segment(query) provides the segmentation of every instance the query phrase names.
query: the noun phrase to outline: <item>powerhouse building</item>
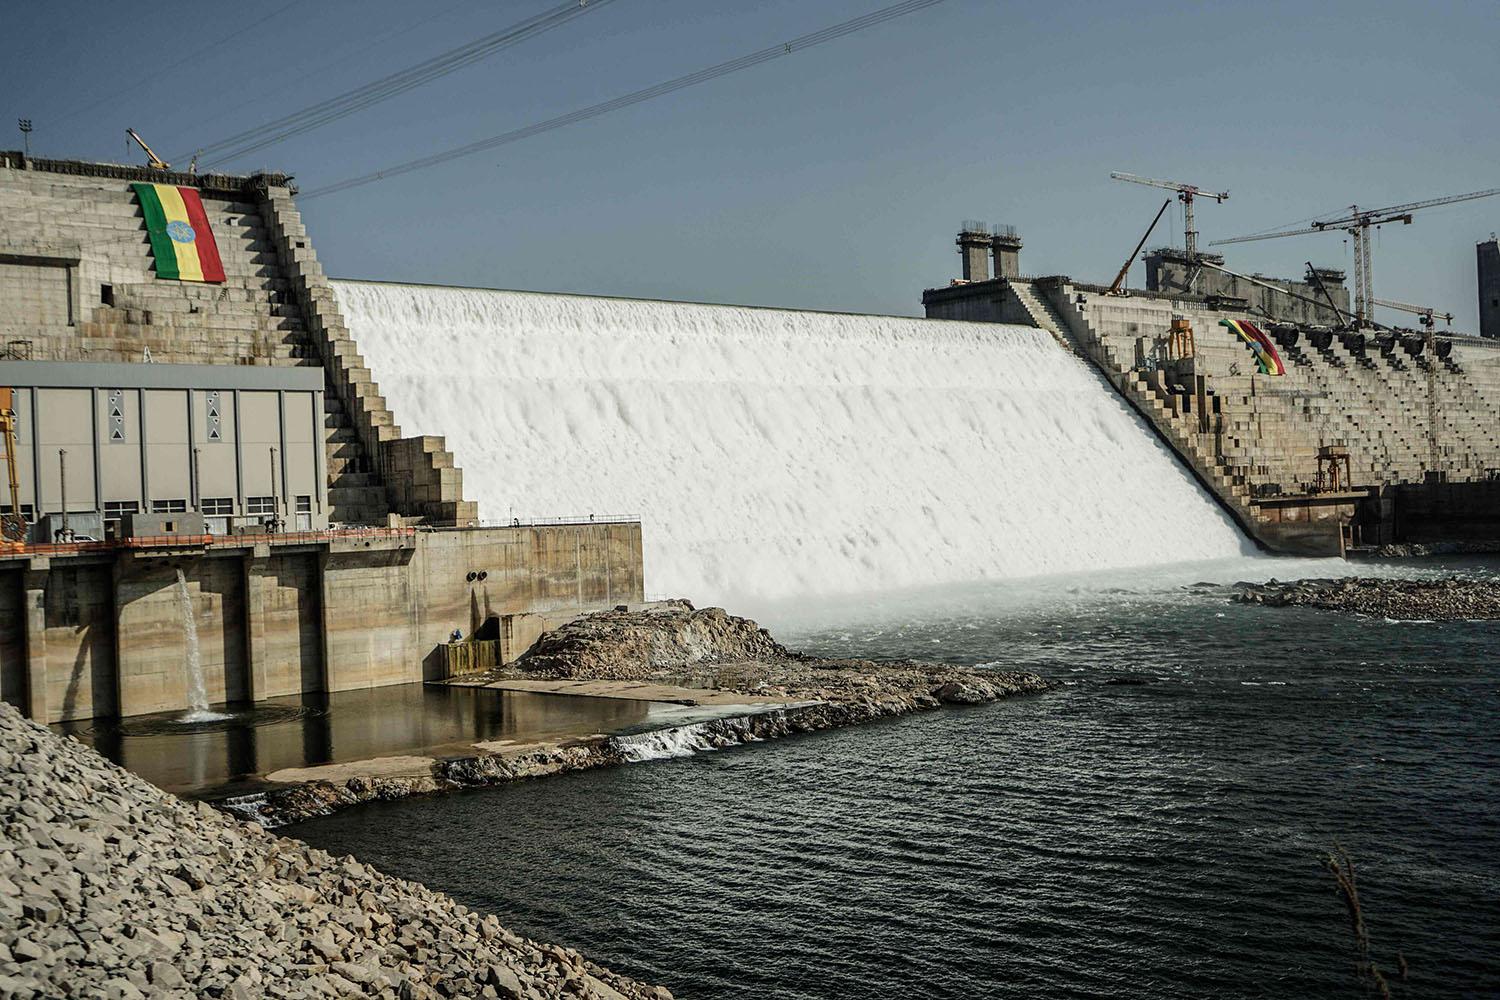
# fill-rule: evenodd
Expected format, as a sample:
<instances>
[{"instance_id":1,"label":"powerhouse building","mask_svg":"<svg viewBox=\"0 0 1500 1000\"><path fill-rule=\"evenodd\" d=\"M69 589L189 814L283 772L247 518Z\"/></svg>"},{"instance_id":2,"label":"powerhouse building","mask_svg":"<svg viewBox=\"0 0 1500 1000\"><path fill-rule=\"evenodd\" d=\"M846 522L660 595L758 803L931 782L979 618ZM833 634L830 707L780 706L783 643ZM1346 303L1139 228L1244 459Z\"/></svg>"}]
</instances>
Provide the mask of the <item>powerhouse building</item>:
<instances>
[{"instance_id":1,"label":"powerhouse building","mask_svg":"<svg viewBox=\"0 0 1500 1000\"><path fill-rule=\"evenodd\" d=\"M0 404L7 457L0 486L0 695L40 722L172 711L188 707L183 603L194 610L204 684L211 702L244 702L421 681L451 669L454 630L475 643L458 660L501 663L522 651L540 631L581 612L643 600L640 524L635 521L485 524L442 437L403 435L341 316L283 174L202 175L0 152Z\"/></svg>"}]
</instances>

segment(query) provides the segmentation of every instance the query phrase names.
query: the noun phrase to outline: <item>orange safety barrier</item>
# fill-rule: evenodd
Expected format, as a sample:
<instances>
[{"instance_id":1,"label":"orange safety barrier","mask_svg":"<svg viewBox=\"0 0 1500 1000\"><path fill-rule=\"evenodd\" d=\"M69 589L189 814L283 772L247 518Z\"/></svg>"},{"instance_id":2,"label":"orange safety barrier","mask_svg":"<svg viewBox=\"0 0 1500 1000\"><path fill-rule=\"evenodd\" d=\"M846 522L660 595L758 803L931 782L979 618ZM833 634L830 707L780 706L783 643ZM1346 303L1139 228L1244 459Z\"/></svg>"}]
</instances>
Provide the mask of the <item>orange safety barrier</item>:
<instances>
[{"instance_id":1,"label":"orange safety barrier","mask_svg":"<svg viewBox=\"0 0 1500 1000\"><path fill-rule=\"evenodd\" d=\"M240 548L262 543L277 545L303 544L365 538L372 539L415 539L415 528L355 528L281 532L249 533L226 535L202 534L176 534L128 537L115 540L42 543L13 543L0 547L0 555L66 555L123 550L194 547L209 548Z\"/></svg>"}]
</instances>

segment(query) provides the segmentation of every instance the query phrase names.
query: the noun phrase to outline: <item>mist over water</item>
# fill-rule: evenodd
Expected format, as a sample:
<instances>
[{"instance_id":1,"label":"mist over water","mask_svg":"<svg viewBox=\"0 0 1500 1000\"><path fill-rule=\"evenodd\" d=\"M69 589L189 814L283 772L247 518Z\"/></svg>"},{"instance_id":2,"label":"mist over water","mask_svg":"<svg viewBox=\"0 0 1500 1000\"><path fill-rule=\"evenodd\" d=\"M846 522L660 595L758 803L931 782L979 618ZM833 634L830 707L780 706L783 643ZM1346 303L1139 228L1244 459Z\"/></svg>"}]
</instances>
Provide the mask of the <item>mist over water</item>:
<instances>
[{"instance_id":1,"label":"mist over water","mask_svg":"<svg viewBox=\"0 0 1500 1000\"><path fill-rule=\"evenodd\" d=\"M1040 330L1008 326L478 290L336 281L341 308L404 433L444 434L484 518L627 513L644 517L648 591L711 603L751 602L1235 557L1252 551L1236 529L1136 416L1097 376Z\"/></svg>"}]
</instances>

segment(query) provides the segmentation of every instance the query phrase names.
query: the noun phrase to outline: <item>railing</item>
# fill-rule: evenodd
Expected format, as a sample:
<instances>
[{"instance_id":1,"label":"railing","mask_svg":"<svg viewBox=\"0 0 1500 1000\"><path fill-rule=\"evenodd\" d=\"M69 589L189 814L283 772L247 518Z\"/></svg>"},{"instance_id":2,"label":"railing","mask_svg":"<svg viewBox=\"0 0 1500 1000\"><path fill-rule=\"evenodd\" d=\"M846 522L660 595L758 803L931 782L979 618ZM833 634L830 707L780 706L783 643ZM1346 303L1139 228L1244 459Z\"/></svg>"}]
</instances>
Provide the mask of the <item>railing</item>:
<instances>
[{"instance_id":1,"label":"railing","mask_svg":"<svg viewBox=\"0 0 1500 1000\"><path fill-rule=\"evenodd\" d=\"M641 521L642 517L637 514L589 514L587 515L567 515L552 517L514 517L509 519L495 520L486 519L473 522L467 526L488 528L505 527L569 526L576 525L636 523Z\"/></svg>"},{"instance_id":2,"label":"railing","mask_svg":"<svg viewBox=\"0 0 1500 1000\"><path fill-rule=\"evenodd\" d=\"M229 534L171 534L136 536L115 539L43 543L11 543L0 545L0 555L69 555L102 552L172 548L245 548L256 544L291 545L362 539L415 539L416 528L395 528L373 527L364 528Z\"/></svg>"}]
</instances>

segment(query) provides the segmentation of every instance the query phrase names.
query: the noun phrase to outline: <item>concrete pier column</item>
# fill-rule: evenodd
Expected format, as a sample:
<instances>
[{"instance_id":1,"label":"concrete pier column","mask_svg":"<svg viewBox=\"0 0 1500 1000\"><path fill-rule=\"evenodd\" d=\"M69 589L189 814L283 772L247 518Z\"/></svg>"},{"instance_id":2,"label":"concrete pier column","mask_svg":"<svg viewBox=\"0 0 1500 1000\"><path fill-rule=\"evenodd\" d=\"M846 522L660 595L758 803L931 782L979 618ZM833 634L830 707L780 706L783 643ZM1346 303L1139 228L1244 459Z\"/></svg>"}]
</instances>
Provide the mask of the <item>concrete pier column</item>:
<instances>
[{"instance_id":1,"label":"concrete pier column","mask_svg":"<svg viewBox=\"0 0 1500 1000\"><path fill-rule=\"evenodd\" d=\"M267 625L266 573L269 563L270 545L259 542L242 561L246 649L246 697L253 702L268 697L267 669L270 658Z\"/></svg>"},{"instance_id":2,"label":"concrete pier column","mask_svg":"<svg viewBox=\"0 0 1500 1000\"><path fill-rule=\"evenodd\" d=\"M995 277L1013 279L1020 277L1019 254L1023 245L1013 226L1001 226L996 228L992 241Z\"/></svg>"},{"instance_id":3,"label":"concrete pier column","mask_svg":"<svg viewBox=\"0 0 1500 1000\"><path fill-rule=\"evenodd\" d=\"M27 686L27 716L34 721L45 724L50 722L48 703L46 621L46 589L49 579L49 560L45 557L35 557L24 574L24 602L26 626Z\"/></svg>"},{"instance_id":4,"label":"concrete pier column","mask_svg":"<svg viewBox=\"0 0 1500 1000\"><path fill-rule=\"evenodd\" d=\"M987 281L989 277L989 260L991 244L991 237L987 230L976 224L966 224L964 230L960 232L956 240L962 260L962 277L964 281L975 282Z\"/></svg>"}]
</instances>

